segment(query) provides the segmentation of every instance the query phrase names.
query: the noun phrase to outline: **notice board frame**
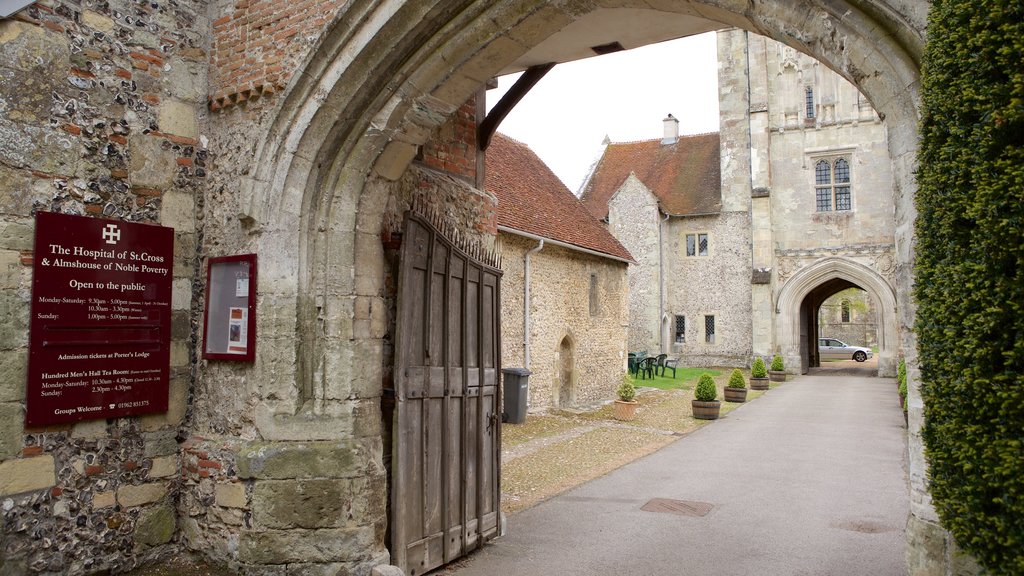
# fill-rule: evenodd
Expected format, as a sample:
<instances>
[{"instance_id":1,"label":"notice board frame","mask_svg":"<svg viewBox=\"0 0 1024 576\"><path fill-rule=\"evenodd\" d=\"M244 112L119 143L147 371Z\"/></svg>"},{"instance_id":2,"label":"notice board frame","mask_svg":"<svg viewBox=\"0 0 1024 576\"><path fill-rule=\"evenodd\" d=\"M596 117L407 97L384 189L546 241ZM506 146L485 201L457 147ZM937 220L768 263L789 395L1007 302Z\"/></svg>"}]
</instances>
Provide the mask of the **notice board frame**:
<instances>
[{"instance_id":1,"label":"notice board frame","mask_svg":"<svg viewBox=\"0 0 1024 576\"><path fill-rule=\"evenodd\" d=\"M252 253L219 257L212 257L208 259L205 296L203 342L203 358L209 360L225 360L251 363L255 361L256 340L256 311L257 255Z\"/></svg>"},{"instance_id":2,"label":"notice board frame","mask_svg":"<svg viewBox=\"0 0 1024 576\"><path fill-rule=\"evenodd\" d=\"M51 426L68 422L167 412L169 399L174 229L157 225L41 211L36 214L32 272L32 291L25 421L27 427Z\"/></svg>"}]
</instances>

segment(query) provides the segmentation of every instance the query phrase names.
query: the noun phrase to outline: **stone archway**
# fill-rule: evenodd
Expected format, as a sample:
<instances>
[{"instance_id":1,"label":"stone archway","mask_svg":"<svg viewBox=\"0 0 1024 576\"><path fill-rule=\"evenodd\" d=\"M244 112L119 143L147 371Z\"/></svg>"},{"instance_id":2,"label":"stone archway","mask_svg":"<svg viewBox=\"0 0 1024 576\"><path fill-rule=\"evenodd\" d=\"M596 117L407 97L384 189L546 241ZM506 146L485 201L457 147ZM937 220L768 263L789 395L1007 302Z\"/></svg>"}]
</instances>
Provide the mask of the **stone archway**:
<instances>
[{"instance_id":1,"label":"stone archway","mask_svg":"<svg viewBox=\"0 0 1024 576\"><path fill-rule=\"evenodd\" d=\"M334 390L350 388L351 366L328 366L330 360L346 356L353 340L349 324L355 314L384 307L378 300L385 280L379 238L389 183L401 177L423 143L468 99L496 73L545 39L602 7L589 4L529 1L495 4L484 1L363 1L339 13L288 90L268 134L258 147L255 173L242 182L241 218L260 233L256 242L261 253L273 254L271 283L264 296L294 312L294 320L279 317L267 337L296 337L294 381L288 383L275 374L279 389L258 405L257 426L269 437L298 438L330 428L303 424L331 411L323 400ZM854 83L887 119L889 148L894 167L899 292L909 294L917 117L919 64L928 3L917 1L844 1L828 3L774 1L740 5L723 0L659 2L658 11L699 17L763 34L810 54ZM647 1L615 2L616 8L652 9ZM742 168L723 160L723 179ZM375 351L372 334L364 348ZM301 410L308 412L302 419L292 418Z\"/></svg>"},{"instance_id":2,"label":"stone archway","mask_svg":"<svg viewBox=\"0 0 1024 576\"><path fill-rule=\"evenodd\" d=\"M253 173L240 184L239 211L261 256L260 306L271 305L281 312L261 316L260 338L284 342L278 357L261 360L249 376L262 384L256 407L256 428L269 441L333 439L349 436L364 421L378 420L382 351L380 313L385 282L384 256L380 236L391 185L405 174L420 146L496 73L546 39L606 5L690 15L763 34L813 56L855 84L885 118L894 176L897 290L886 292L894 316L900 301L900 326L910 326L914 314L910 300L915 183L913 179L918 132L919 72L928 2L924 0L839 0L832 2L771 0L739 3L729 0L622 0L615 2L444 0L357 0L342 8L291 82L268 132L259 139ZM914 515L934 522L920 470L914 471ZM743 167L725 157L722 178L742 178ZM911 451L921 454L917 415L912 411ZM915 361L913 335L905 330L902 335L910 364ZM896 347L894 332L885 338L890 361Z\"/></svg>"},{"instance_id":3,"label":"stone archway","mask_svg":"<svg viewBox=\"0 0 1024 576\"><path fill-rule=\"evenodd\" d=\"M899 348L897 329L897 302L895 289L879 274L867 266L842 257L832 257L822 259L801 269L784 284L778 295L776 307L776 332L780 351L788 367L801 366L801 372L806 372L808 365L814 365L813 359L816 354L816 309L828 296L848 287L857 287L866 291L877 306L879 318L878 341L878 372L880 376L894 376Z\"/></svg>"}]
</instances>

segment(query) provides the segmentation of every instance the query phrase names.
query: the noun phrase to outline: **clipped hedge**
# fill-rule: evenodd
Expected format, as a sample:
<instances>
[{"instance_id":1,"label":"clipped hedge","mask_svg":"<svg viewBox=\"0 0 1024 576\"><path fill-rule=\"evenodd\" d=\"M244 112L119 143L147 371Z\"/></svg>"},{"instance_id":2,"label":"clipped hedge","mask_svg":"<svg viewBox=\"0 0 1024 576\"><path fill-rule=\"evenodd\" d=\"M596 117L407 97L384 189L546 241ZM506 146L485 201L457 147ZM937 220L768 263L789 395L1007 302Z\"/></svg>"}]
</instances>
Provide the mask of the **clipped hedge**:
<instances>
[{"instance_id":1,"label":"clipped hedge","mask_svg":"<svg viewBox=\"0 0 1024 576\"><path fill-rule=\"evenodd\" d=\"M715 401L717 396L717 389L712 376L707 373L703 373L699 378L694 392L696 400L706 402Z\"/></svg>"},{"instance_id":2,"label":"clipped hedge","mask_svg":"<svg viewBox=\"0 0 1024 576\"><path fill-rule=\"evenodd\" d=\"M759 356L754 359L751 371L751 376L754 378L766 378L768 374L767 373L767 369L764 360Z\"/></svg>"},{"instance_id":3,"label":"clipped hedge","mask_svg":"<svg viewBox=\"0 0 1024 576\"><path fill-rule=\"evenodd\" d=\"M1018 0L933 0L930 13L923 73L922 145L919 157L916 234L915 294L918 304L916 328L921 368L921 391L925 402L923 434L930 471L931 490L940 519L959 544L994 575L1024 574L1024 289L1024 67L1024 4Z\"/></svg>"},{"instance_id":4,"label":"clipped hedge","mask_svg":"<svg viewBox=\"0 0 1024 576\"><path fill-rule=\"evenodd\" d=\"M727 387L739 389L746 389L746 382L744 377L742 373L739 369L734 369L731 374L728 382Z\"/></svg>"}]
</instances>

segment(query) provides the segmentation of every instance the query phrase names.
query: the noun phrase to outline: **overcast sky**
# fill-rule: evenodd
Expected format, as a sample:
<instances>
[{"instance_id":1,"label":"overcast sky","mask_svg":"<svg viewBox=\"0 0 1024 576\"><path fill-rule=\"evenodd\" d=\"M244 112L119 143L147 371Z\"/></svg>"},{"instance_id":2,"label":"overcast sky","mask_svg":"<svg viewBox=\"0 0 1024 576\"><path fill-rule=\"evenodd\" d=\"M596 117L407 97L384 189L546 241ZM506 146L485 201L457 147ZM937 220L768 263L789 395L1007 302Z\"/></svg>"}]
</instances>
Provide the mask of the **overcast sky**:
<instances>
[{"instance_id":1,"label":"overcast sky","mask_svg":"<svg viewBox=\"0 0 1024 576\"><path fill-rule=\"evenodd\" d=\"M584 178L603 150L602 142L606 135L614 142L660 139L663 133L662 120L670 113L680 120L680 134L693 134L718 131L717 63L715 33L709 33L583 60L557 65L536 85L499 126L498 131L527 144L573 192L577 192ZM499 77L499 88L487 92L488 107L492 106L517 79L518 75Z\"/></svg>"}]
</instances>

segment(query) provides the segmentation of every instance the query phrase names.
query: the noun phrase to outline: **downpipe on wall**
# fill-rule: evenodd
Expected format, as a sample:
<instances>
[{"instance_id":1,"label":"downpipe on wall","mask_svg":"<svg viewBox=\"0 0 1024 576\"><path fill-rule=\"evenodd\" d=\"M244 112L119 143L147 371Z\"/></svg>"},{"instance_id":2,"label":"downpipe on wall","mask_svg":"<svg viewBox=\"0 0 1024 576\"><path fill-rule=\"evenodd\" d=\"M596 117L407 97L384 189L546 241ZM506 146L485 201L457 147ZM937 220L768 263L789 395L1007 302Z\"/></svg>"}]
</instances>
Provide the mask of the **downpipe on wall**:
<instances>
[{"instance_id":1,"label":"downpipe on wall","mask_svg":"<svg viewBox=\"0 0 1024 576\"><path fill-rule=\"evenodd\" d=\"M544 247L545 239L541 238L537 246L526 252L524 256L524 336L523 340L524 354L524 368L530 371L530 267L531 255L540 251Z\"/></svg>"}]
</instances>

